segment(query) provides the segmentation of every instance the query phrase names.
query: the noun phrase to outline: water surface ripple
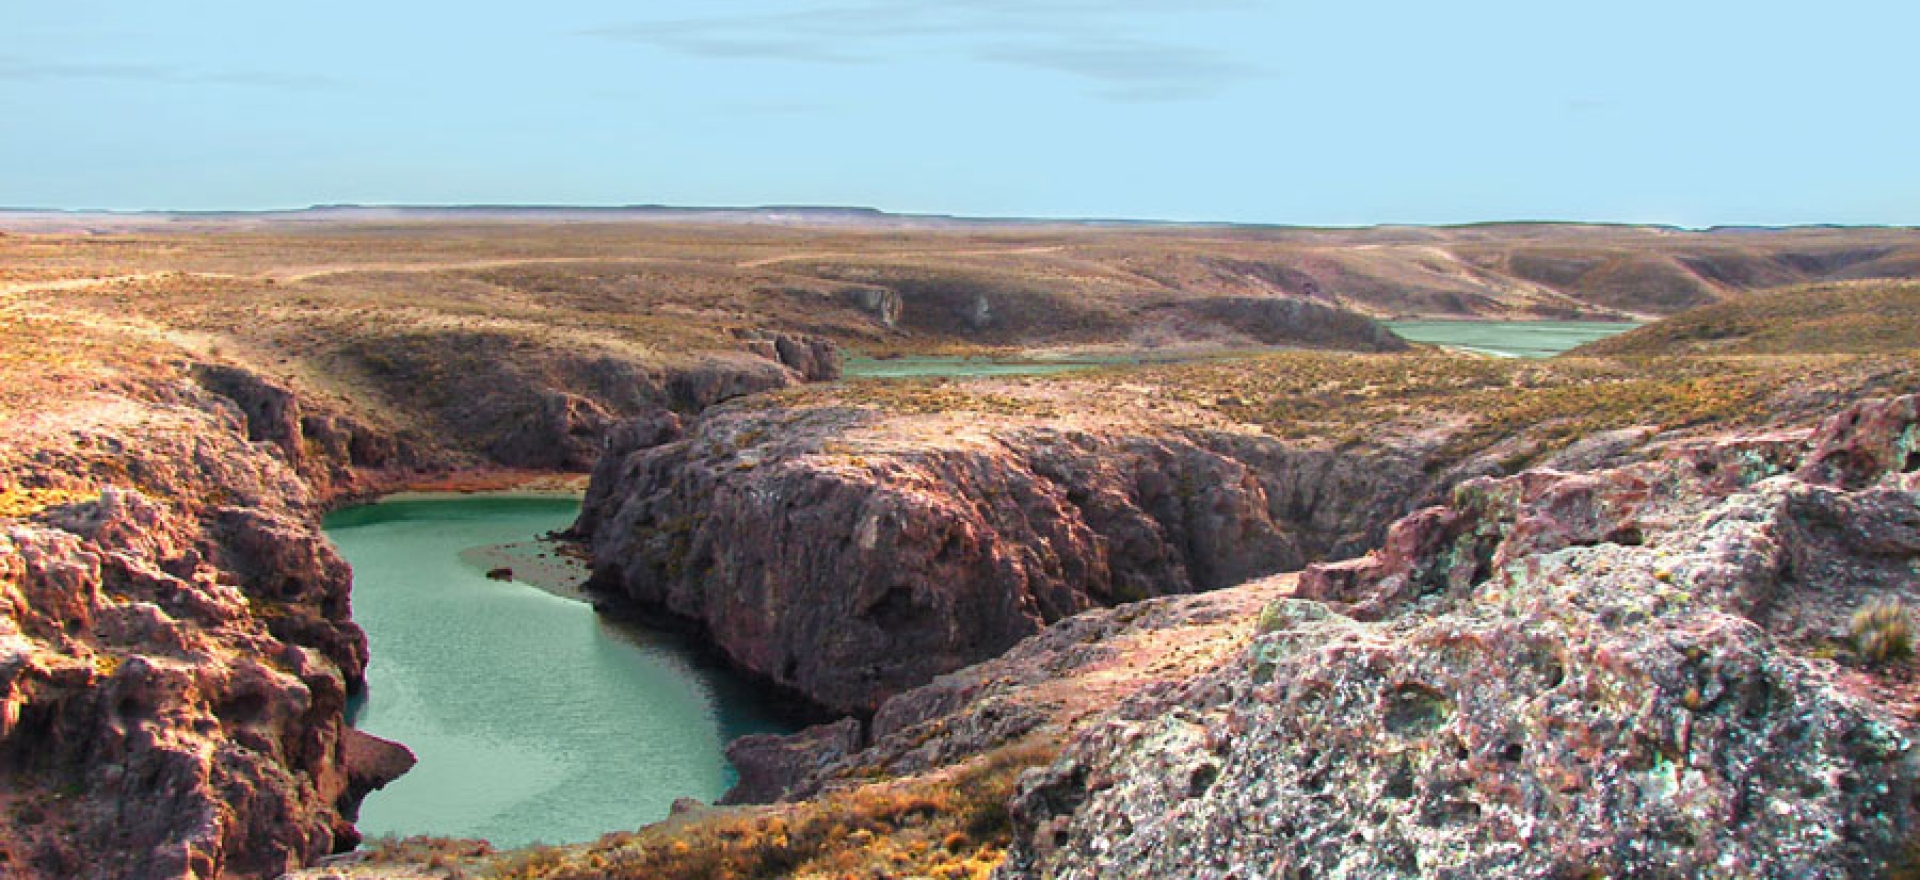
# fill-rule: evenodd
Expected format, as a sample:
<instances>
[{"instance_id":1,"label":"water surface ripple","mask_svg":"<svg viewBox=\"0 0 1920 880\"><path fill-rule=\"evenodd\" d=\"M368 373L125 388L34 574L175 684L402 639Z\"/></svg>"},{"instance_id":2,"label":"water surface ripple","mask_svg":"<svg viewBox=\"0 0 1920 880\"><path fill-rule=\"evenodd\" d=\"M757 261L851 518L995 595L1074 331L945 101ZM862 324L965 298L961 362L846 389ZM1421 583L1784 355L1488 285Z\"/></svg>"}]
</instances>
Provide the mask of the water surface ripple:
<instances>
[{"instance_id":1,"label":"water surface ripple","mask_svg":"<svg viewBox=\"0 0 1920 880\"><path fill-rule=\"evenodd\" d=\"M420 757L416 769L365 801L358 825L367 836L424 834L485 838L500 846L583 841L664 818L676 797L713 800L735 780L721 748L734 737L749 732L792 729L743 683L699 660L678 638L604 621L587 604L521 583L491 580L477 563L474 548L519 542L568 525L578 511L578 499L501 496L399 499L340 511L327 518L326 530L355 570L353 612L372 642L368 695L355 714L360 729L407 744Z\"/></svg>"}]
</instances>

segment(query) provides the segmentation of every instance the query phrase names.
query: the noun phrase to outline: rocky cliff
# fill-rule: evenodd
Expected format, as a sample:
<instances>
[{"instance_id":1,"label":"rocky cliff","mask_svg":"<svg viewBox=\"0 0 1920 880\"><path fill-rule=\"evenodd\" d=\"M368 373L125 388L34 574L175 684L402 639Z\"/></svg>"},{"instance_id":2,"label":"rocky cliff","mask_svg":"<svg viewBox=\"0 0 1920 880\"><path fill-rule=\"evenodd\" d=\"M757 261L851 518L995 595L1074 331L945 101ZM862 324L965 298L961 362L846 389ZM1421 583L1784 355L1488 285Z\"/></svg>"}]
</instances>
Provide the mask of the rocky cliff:
<instances>
[{"instance_id":1,"label":"rocky cliff","mask_svg":"<svg viewBox=\"0 0 1920 880\"><path fill-rule=\"evenodd\" d=\"M585 467L620 413L640 406L671 422L671 405L695 409L738 394L835 375L838 359L830 345L772 333L630 390L610 386L634 366L608 361L576 375L472 373L439 393L470 433L437 437L388 428L334 398L301 393L287 380L232 363L148 362L69 399L47 400L9 420L0 436L0 778L6 818L0 822L0 875L27 877L173 878L272 877L359 842L352 822L361 798L412 765L406 748L353 731L345 721L346 700L363 686L367 641L351 619L350 571L317 529L324 507L453 466L479 462L548 468Z\"/></svg>"},{"instance_id":2,"label":"rocky cliff","mask_svg":"<svg viewBox=\"0 0 1920 880\"><path fill-rule=\"evenodd\" d=\"M1286 444L1247 432L1076 430L1011 417L984 424L963 415L890 420L868 410L832 405L808 408L730 407L712 412L681 438L677 425L648 421L617 431L594 479L577 531L592 541L596 587L606 594L698 623L735 664L832 709L866 715L893 694L1000 653L1044 626L1090 608L1238 584L1256 576L1360 551L1407 503L1421 477L1415 456L1376 448L1342 451Z\"/></svg>"},{"instance_id":3,"label":"rocky cliff","mask_svg":"<svg viewBox=\"0 0 1920 880\"><path fill-rule=\"evenodd\" d=\"M1911 669L1880 664L1851 648L1846 616L1869 602L1920 600L1920 398L1853 406L1814 431L1666 444L1634 464L1582 473L1539 471L1460 485L1451 502L1401 519L1380 550L1354 561L1308 568L1291 597L1269 606L1246 652L1181 686L1138 695L1078 738L1052 766L1025 779L1013 806L1017 844L997 876L1101 877L1144 876L1833 877L1878 877L1901 857L1920 813L1912 708L1896 697Z\"/></svg>"},{"instance_id":4,"label":"rocky cliff","mask_svg":"<svg viewBox=\"0 0 1920 880\"><path fill-rule=\"evenodd\" d=\"M586 471L597 461L605 433L621 421L666 411L693 413L729 399L806 382L838 378L839 354L829 342L801 335L755 332L731 341L733 347L687 352L667 363L638 358L615 349L586 346L570 349L498 332L433 331L351 340L346 347L356 368L367 372L386 408L408 413L421 447L442 449L448 456L474 456L495 465L536 470Z\"/></svg>"},{"instance_id":5,"label":"rocky cliff","mask_svg":"<svg viewBox=\"0 0 1920 880\"><path fill-rule=\"evenodd\" d=\"M300 441L337 422L300 410L291 398L239 373L209 372L199 378L218 395L187 379L147 389L154 397L98 397L47 408L13 423L0 450L0 487L10 503L0 524L0 801L0 872L10 877L270 877L358 841L351 822L360 798L412 764L404 748L350 730L342 716L348 697L362 686L367 642L350 618L350 572L316 529L316 501L300 471L329 474L352 463ZM373 437L353 435L340 444L377 450Z\"/></svg>"}]
</instances>

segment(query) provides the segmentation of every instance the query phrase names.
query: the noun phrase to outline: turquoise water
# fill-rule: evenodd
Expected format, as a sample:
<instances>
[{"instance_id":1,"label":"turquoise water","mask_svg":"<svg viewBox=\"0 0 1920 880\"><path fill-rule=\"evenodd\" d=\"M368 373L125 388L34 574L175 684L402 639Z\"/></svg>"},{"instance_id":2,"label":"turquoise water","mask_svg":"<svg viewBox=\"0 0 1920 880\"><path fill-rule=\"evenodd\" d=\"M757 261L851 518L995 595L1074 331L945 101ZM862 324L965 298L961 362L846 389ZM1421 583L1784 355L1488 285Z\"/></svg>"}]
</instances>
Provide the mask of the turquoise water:
<instances>
[{"instance_id":1,"label":"turquoise water","mask_svg":"<svg viewBox=\"0 0 1920 880\"><path fill-rule=\"evenodd\" d=\"M1641 325L1627 322L1556 321L1514 321L1416 320L1382 322L1397 334L1409 341L1457 348L1502 357L1544 358L1559 354L1576 346L1625 332Z\"/></svg>"},{"instance_id":2,"label":"turquoise water","mask_svg":"<svg viewBox=\"0 0 1920 880\"><path fill-rule=\"evenodd\" d=\"M466 496L393 501L339 511L326 519L326 531L355 570L354 615L372 641L368 696L355 717L358 728L409 745L420 759L413 771L366 799L358 825L367 836L423 834L483 838L502 846L583 841L664 818L676 797L717 798L735 779L721 751L725 743L744 733L793 729L742 683L702 663L676 639L602 620L587 604L521 583L489 580L480 566L462 559L463 550L526 540L569 524L579 509L576 499Z\"/></svg>"},{"instance_id":3,"label":"turquoise water","mask_svg":"<svg viewBox=\"0 0 1920 880\"><path fill-rule=\"evenodd\" d=\"M844 359L843 374L848 378L879 378L962 377L1057 374L1111 366L1225 360L1259 354L1263 349L1240 351L1207 350L1160 352L1146 350L1133 354L1086 354L1055 358L1002 358L925 355L880 359L855 355ZM1416 320L1381 322L1408 341L1452 347L1501 357L1543 358L1553 356L1584 343L1609 337L1640 326L1629 322Z\"/></svg>"}]
</instances>

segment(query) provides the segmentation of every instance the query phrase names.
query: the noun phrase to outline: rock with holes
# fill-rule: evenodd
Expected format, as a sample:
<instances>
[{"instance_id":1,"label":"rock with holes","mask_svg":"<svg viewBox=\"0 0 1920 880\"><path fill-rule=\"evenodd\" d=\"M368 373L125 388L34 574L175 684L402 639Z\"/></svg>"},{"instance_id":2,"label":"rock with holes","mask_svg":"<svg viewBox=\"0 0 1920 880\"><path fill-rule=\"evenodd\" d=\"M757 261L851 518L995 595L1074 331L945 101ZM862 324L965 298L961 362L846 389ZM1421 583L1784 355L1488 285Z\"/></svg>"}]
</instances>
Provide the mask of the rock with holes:
<instances>
[{"instance_id":1,"label":"rock with holes","mask_svg":"<svg viewBox=\"0 0 1920 880\"><path fill-rule=\"evenodd\" d=\"M89 425L82 444L42 446L41 455L73 472L138 475L147 492L114 485L0 522L0 793L0 877L30 879L75 877L136 880L152 878L274 877L360 840L351 823L361 797L406 769L405 749L350 730L344 717L349 694L361 686L367 643L349 616L349 569L319 533L304 486L280 447L257 438L227 406L187 392L176 406L153 405L128 424ZM60 456L101 456L105 468L67 466ZM270 394L260 398L264 413L292 417Z\"/></svg>"},{"instance_id":2,"label":"rock with holes","mask_svg":"<svg viewBox=\"0 0 1920 880\"><path fill-rule=\"evenodd\" d=\"M1912 666L1875 664L1846 648L1846 615L1871 601L1920 602L1920 558L1914 540L1920 485L1904 468L1915 398L1862 404L1800 437L1690 444L1626 467L1577 474L1543 471L1462 485L1448 505L1420 511L1396 524L1384 548L1364 559L1309 569L1293 598L1274 604L1242 657L1168 691L1140 694L1078 737L1055 764L1024 779L1013 807L1017 842L999 877L1763 877L1882 877L1901 861L1920 816L1920 760L1911 713L1876 696L1912 676Z\"/></svg>"}]
</instances>

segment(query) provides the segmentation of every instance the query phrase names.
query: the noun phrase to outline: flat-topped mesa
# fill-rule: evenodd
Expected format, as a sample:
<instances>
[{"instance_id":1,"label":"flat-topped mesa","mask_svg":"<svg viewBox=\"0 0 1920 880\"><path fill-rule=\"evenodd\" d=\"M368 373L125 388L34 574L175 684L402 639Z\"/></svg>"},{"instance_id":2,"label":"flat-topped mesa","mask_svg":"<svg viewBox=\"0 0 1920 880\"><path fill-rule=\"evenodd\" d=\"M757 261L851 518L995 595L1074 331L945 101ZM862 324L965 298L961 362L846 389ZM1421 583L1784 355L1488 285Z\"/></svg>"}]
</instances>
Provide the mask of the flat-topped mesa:
<instances>
[{"instance_id":1,"label":"flat-topped mesa","mask_svg":"<svg viewBox=\"0 0 1920 880\"><path fill-rule=\"evenodd\" d=\"M1368 546L1420 481L1419 466L1404 454L1291 447L1262 436L1223 432L1171 432L1150 436L1117 431L1059 429L1009 418L990 428L971 415L893 422L868 410L826 406L795 409L728 407L709 414L682 439L677 426L650 421L617 430L593 481L576 531L593 545L594 587L611 596L697 623L735 664L835 711L870 714L886 697L1002 651L1048 624L1092 607L1221 587Z\"/></svg>"},{"instance_id":2,"label":"flat-topped mesa","mask_svg":"<svg viewBox=\"0 0 1920 880\"><path fill-rule=\"evenodd\" d=\"M1883 876L1912 856L1912 830L1920 819L1920 765L1915 762L1910 663L1875 656L1848 632L1855 609L1920 603L1920 397L1853 405L1812 432L1672 443L1631 465L1579 473L1542 470L1462 484L1451 502L1401 519L1382 549L1357 561L1308 568L1294 592L1262 613L1259 634L1237 659L1179 685L1141 693L1083 732L1050 768L1024 778L1012 806L1016 842L996 877L1158 876L1258 863L1276 875L1668 876L1762 878Z\"/></svg>"}]
</instances>

